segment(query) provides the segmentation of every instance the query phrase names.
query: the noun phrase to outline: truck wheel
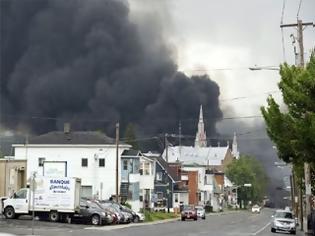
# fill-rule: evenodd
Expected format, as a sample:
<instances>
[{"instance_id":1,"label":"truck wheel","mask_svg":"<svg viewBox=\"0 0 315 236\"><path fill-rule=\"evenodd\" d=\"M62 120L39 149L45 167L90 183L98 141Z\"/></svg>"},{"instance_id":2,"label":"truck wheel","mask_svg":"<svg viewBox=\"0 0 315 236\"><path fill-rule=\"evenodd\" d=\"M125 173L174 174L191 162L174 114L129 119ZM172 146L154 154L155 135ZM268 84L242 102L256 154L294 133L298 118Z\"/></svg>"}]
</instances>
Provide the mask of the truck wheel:
<instances>
[{"instance_id":1,"label":"truck wheel","mask_svg":"<svg viewBox=\"0 0 315 236\"><path fill-rule=\"evenodd\" d=\"M54 222L58 222L59 220L59 213L56 211L50 211L49 216L49 221Z\"/></svg>"},{"instance_id":2,"label":"truck wheel","mask_svg":"<svg viewBox=\"0 0 315 236\"><path fill-rule=\"evenodd\" d=\"M100 223L100 217L98 215L94 214L91 218L91 221L92 225L99 225Z\"/></svg>"},{"instance_id":3,"label":"truck wheel","mask_svg":"<svg viewBox=\"0 0 315 236\"><path fill-rule=\"evenodd\" d=\"M15 212L13 207L6 207L4 211L4 214L7 219L14 219L16 216Z\"/></svg>"}]
</instances>

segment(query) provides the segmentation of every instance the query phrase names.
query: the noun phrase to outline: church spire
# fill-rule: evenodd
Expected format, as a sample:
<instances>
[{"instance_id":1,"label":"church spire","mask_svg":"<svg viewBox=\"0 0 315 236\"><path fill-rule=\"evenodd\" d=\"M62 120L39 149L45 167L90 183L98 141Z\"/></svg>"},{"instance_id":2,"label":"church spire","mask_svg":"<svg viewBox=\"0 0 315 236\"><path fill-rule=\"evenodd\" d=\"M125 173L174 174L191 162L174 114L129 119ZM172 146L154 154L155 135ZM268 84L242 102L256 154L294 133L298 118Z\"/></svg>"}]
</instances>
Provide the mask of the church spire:
<instances>
[{"instance_id":1,"label":"church spire","mask_svg":"<svg viewBox=\"0 0 315 236\"><path fill-rule=\"evenodd\" d=\"M202 104L200 107L199 120L198 125L198 129L196 135L195 143L195 147L206 147L207 145L206 137L206 133L204 128L203 113Z\"/></svg>"},{"instance_id":2,"label":"church spire","mask_svg":"<svg viewBox=\"0 0 315 236\"><path fill-rule=\"evenodd\" d=\"M237 140L236 132L234 132L234 134L232 146L232 152L233 156L237 159L239 159L239 153L238 149Z\"/></svg>"}]
</instances>

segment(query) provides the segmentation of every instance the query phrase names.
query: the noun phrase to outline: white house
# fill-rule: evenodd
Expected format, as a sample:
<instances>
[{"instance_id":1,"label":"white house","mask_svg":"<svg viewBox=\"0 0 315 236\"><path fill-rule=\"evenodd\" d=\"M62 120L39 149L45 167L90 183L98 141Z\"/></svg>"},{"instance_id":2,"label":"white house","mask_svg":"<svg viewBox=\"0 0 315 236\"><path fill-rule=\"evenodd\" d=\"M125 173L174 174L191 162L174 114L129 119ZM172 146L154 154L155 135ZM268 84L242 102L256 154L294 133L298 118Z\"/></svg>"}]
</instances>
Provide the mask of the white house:
<instances>
[{"instance_id":1,"label":"white house","mask_svg":"<svg viewBox=\"0 0 315 236\"><path fill-rule=\"evenodd\" d=\"M142 201L142 208L152 208L154 207L153 198L154 190L155 170L155 162L154 160L144 156L147 154L142 154L145 155L140 157L140 201Z\"/></svg>"},{"instance_id":2,"label":"white house","mask_svg":"<svg viewBox=\"0 0 315 236\"><path fill-rule=\"evenodd\" d=\"M116 147L114 139L110 138L104 134L100 132L83 131L79 132L65 128L64 132L60 131L51 132L38 136L29 139L26 144L13 144L15 151L14 159L19 160L27 159L27 178L29 178L34 171L39 175L52 176L62 175L69 177L76 177L81 178L82 188L82 197L94 197L102 199L106 199L116 194ZM120 158L123 151L131 147L120 142L118 152ZM118 166L118 171L120 171L121 162L119 157ZM120 185L120 172L119 174L119 187Z\"/></svg>"}]
</instances>

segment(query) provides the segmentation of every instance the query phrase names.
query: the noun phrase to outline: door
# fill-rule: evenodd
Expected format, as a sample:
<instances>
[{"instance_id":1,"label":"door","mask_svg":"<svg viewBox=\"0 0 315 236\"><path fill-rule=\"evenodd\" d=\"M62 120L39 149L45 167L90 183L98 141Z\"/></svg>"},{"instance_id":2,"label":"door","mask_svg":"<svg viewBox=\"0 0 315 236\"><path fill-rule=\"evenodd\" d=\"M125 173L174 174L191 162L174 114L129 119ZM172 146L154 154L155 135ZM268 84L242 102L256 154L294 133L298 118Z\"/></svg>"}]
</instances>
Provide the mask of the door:
<instances>
[{"instance_id":1,"label":"door","mask_svg":"<svg viewBox=\"0 0 315 236\"><path fill-rule=\"evenodd\" d=\"M28 189L26 189L24 188L15 193L12 199L12 203L14 203L15 212L18 213L27 213L29 212L28 207L29 209L28 194Z\"/></svg>"}]
</instances>

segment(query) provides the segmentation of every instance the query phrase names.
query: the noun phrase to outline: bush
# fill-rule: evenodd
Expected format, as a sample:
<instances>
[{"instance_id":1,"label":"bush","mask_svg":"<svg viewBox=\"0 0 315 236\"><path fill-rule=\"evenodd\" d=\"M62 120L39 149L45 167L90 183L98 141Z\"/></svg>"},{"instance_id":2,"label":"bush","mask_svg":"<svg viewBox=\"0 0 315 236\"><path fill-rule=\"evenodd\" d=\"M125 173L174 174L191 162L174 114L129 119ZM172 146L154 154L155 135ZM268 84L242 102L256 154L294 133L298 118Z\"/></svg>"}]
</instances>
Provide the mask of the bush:
<instances>
[{"instance_id":1,"label":"bush","mask_svg":"<svg viewBox=\"0 0 315 236\"><path fill-rule=\"evenodd\" d=\"M127 202L126 202L121 205L123 205L130 209L132 209L132 206Z\"/></svg>"}]
</instances>

